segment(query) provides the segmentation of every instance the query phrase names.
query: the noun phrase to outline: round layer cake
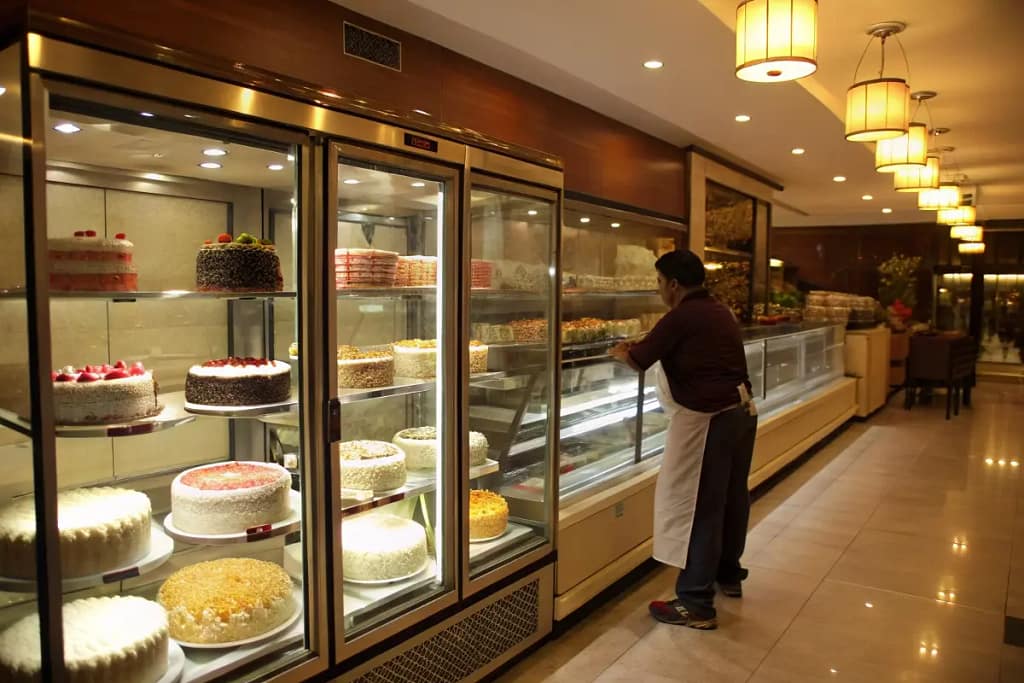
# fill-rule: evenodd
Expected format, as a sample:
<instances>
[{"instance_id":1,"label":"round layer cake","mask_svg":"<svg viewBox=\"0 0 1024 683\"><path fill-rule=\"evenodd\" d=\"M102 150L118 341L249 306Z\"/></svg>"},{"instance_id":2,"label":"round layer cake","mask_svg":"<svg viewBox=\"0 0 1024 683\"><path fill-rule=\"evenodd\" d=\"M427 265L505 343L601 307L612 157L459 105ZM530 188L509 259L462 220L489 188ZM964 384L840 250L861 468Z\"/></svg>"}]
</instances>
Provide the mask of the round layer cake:
<instances>
[{"instance_id":1,"label":"round layer cake","mask_svg":"<svg viewBox=\"0 0 1024 683\"><path fill-rule=\"evenodd\" d=\"M50 288L55 291L136 291L138 287L138 276L136 267L132 264L134 244L127 240L125 233L117 233L113 239L98 236L94 230L75 231L72 238L55 238L48 240L50 267Z\"/></svg>"},{"instance_id":2,"label":"round layer cake","mask_svg":"<svg viewBox=\"0 0 1024 683\"><path fill-rule=\"evenodd\" d=\"M140 361L129 365L120 359L115 364L87 365L81 368L67 366L51 373L54 394L55 422L60 425L108 424L150 417L159 413L161 409L157 400L157 384L151 372L147 371Z\"/></svg>"},{"instance_id":3,"label":"round layer cake","mask_svg":"<svg viewBox=\"0 0 1024 683\"><path fill-rule=\"evenodd\" d=\"M197 467L182 472L172 481L171 502L174 527L180 530L200 534L221 534L241 532L249 528L277 522L291 515L290 497L291 477L287 470L277 464L261 462L230 462Z\"/></svg>"},{"instance_id":4,"label":"round layer cake","mask_svg":"<svg viewBox=\"0 0 1024 683\"><path fill-rule=\"evenodd\" d=\"M403 429L393 437L393 443L401 449L406 455L406 467L410 469L433 469L437 466L439 445L436 428L432 426ZM479 432L471 431L469 435L470 465L474 466L483 465L487 458L489 445L486 436Z\"/></svg>"},{"instance_id":5,"label":"round layer cake","mask_svg":"<svg viewBox=\"0 0 1024 683\"><path fill-rule=\"evenodd\" d=\"M393 343L395 372L398 377L418 379L433 379L436 375L437 357L437 344L435 339L409 339Z\"/></svg>"},{"instance_id":6,"label":"round layer cake","mask_svg":"<svg viewBox=\"0 0 1024 683\"><path fill-rule=\"evenodd\" d=\"M146 556L150 551L151 528L151 502L144 493L120 488L97 487L58 491L58 527L62 576L68 578L93 575L128 566ZM36 524L34 501L31 497L23 497L0 508L0 576L30 580L37 577L35 547Z\"/></svg>"},{"instance_id":7,"label":"round layer cake","mask_svg":"<svg viewBox=\"0 0 1024 683\"><path fill-rule=\"evenodd\" d=\"M395 369L393 354L389 351L362 350L354 346L342 345L337 349L338 384L339 388L375 388L389 386L394 384Z\"/></svg>"},{"instance_id":8,"label":"round layer cake","mask_svg":"<svg viewBox=\"0 0 1024 683\"><path fill-rule=\"evenodd\" d=\"M234 240L230 234L222 233L216 242L208 241L198 251L196 261L196 283L198 291L266 292L283 290L283 279L279 257L272 243L244 233Z\"/></svg>"},{"instance_id":9,"label":"round layer cake","mask_svg":"<svg viewBox=\"0 0 1024 683\"><path fill-rule=\"evenodd\" d=\"M342 558L343 574L345 578L360 581L382 581L407 577L423 570L427 562L427 542L425 528L415 521L384 514L372 514L342 520Z\"/></svg>"},{"instance_id":10,"label":"round layer cake","mask_svg":"<svg viewBox=\"0 0 1024 683\"><path fill-rule=\"evenodd\" d=\"M186 378L185 391L186 402L214 406L241 406L260 405L284 402L290 398L291 384L289 364L282 361L248 357L244 358L231 357L223 359L212 360L191 367Z\"/></svg>"},{"instance_id":11,"label":"round layer cake","mask_svg":"<svg viewBox=\"0 0 1024 683\"><path fill-rule=\"evenodd\" d=\"M398 446L382 441L359 440L340 443L339 450L342 488L372 491L383 491L399 488L405 484L407 475L406 466L406 455Z\"/></svg>"},{"instance_id":12,"label":"round layer cake","mask_svg":"<svg viewBox=\"0 0 1024 683\"><path fill-rule=\"evenodd\" d=\"M164 609L154 602L135 596L114 596L79 599L63 605L64 657L68 683L93 683L103 681L122 683L155 683L163 677L168 668L168 620ZM0 634L0 681L41 681L40 625L38 614L31 614L16 622Z\"/></svg>"},{"instance_id":13,"label":"round layer cake","mask_svg":"<svg viewBox=\"0 0 1024 683\"><path fill-rule=\"evenodd\" d=\"M486 490L470 490L469 495L469 531L471 540L492 538L504 533L507 527L509 510L506 500L499 494Z\"/></svg>"},{"instance_id":14,"label":"round layer cake","mask_svg":"<svg viewBox=\"0 0 1024 683\"><path fill-rule=\"evenodd\" d=\"M167 611L171 638L186 643L206 644L229 643L257 637L287 622L295 613L298 607L294 598L292 581L282 567L270 562L248 558L224 558L190 565L172 574L159 589L157 600Z\"/></svg>"},{"instance_id":15,"label":"round layer cake","mask_svg":"<svg viewBox=\"0 0 1024 683\"><path fill-rule=\"evenodd\" d=\"M469 431L469 438L470 466L478 466L484 464L487 459L489 450L489 443L485 435L479 432L473 431Z\"/></svg>"}]
</instances>

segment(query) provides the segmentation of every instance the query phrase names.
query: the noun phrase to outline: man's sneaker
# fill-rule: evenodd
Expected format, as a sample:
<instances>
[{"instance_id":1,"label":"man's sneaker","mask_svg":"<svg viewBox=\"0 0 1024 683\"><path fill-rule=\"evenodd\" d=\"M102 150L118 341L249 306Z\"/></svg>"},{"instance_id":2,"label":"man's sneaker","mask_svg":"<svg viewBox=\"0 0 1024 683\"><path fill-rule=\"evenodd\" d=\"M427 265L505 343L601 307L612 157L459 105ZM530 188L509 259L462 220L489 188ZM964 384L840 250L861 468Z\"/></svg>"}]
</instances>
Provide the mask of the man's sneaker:
<instances>
[{"instance_id":1,"label":"man's sneaker","mask_svg":"<svg viewBox=\"0 0 1024 683\"><path fill-rule=\"evenodd\" d=\"M718 586L722 594L731 598L742 598L742 585L740 582L732 583L724 583L719 580Z\"/></svg>"},{"instance_id":2,"label":"man's sneaker","mask_svg":"<svg viewBox=\"0 0 1024 683\"><path fill-rule=\"evenodd\" d=\"M690 614L686 607L679 603L678 598L667 601L654 601L650 603L649 610L652 616L658 621L665 623L684 626L701 630L713 630L717 628L717 618L713 617L705 619L700 619Z\"/></svg>"}]
</instances>

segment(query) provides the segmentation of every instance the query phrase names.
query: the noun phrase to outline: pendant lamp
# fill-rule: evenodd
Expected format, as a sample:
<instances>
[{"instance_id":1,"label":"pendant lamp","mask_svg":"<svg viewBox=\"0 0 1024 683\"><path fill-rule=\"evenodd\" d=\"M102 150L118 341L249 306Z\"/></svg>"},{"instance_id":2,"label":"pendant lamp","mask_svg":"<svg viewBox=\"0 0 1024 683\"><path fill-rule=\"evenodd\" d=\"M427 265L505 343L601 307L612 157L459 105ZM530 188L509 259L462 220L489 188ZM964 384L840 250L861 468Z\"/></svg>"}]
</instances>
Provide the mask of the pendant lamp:
<instances>
[{"instance_id":1,"label":"pendant lamp","mask_svg":"<svg viewBox=\"0 0 1024 683\"><path fill-rule=\"evenodd\" d=\"M818 0L746 0L739 3L736 12L736 76L742 80L755 82L770 83L796 80L816 72Z\"/></svg>"},{"instance_id":2,"label":"pendant lamp","mask_svg":"<svg viewBox=\"0 0 1024 683\"><path fill-rule=\"evenodd\" d=\"M961 242L958 246L958 251L962 254L983 254L985 251L985 242Z\"/></svg>"},{"instance_id":3,"label":"pendant lamp","mask_svg":"<svg viewBox=\"0 0 1024 683\"><path fill-rule=\"evenodd\" d=\"M919 192L918 197L918 208L922 210L936 210L954 208L959 207L961 198L959 187L955 185L941 185L936 189L930 189Z\"/></svg>"},{"instance_id":4,"label":"pendant lamp","mask_svg":"<svg viewBox=\"0 0 1024 683\"><path fill-rule=\"evenodd\" d=\"M909 124L907 133L895 138L880 140L876 143L875 170L884 173L893 173L902 169L922 168L927 166L927 127L925 123L913 122Z\"/></svg>"},{"instance_id":5,"label":"pendant lamp","mask_svg":"<svg viewBox=\"0 0 1024 683\"><path fill-rule=\"evenodd\" d=\"M869 27L868 34L872 36L855 70L854 83L848 90L845 124L845 138L854 142L867 142L899 137L908 131L910 89L905 78L885 77L885 45L887 38L903 31L906 25L899 22L887 22ZM876 37L881 41L881 64L878 78L857 82L857 73L864 56Z\"/></svg>"},{"instance_id":6,"label":"pendant lamp","mask_svg":"<svg viewBox=\"0 0 1024 683\"><path fill-rule=\"evenodd\" d=\"M955 208L939 210L937 216L937 223L951 226L972 225L976 224L976 207L968 205L962 205Z\"/></svg>"},{"instance_id":7,"label":"pendant lamp","mask_svg":"<svg viewBox=\"0 0 1024 683\"><path fill-rule=\"evenodd\" d=\"M926 166L908 166L897 168L894 174L894 188L899 192L919 192L926 189L937 189L939 185L939 157L935 155L929 155L926 159Z\"/></svg>"},{"instance_id":8,"label":"pendant lamp","mask_svg":"<svg viewBox=\"0 0 1024 683\"><path fill-rule=\"evenodd\" d=\"M961 240L965 242L981 242L983 239L983 230L980 226L974 225L957 225L950 228L950 238Z\"/></svg>"}]
</instances>

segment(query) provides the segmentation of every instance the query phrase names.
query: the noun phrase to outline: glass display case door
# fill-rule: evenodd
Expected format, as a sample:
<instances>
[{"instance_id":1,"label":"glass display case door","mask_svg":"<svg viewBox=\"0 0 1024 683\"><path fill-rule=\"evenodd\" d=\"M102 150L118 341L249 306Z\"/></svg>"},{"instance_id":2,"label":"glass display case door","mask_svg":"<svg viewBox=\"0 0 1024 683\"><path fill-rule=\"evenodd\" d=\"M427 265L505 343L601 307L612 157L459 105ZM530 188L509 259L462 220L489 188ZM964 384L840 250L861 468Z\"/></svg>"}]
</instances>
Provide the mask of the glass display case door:
<instances>
[{"instance_id":1,"label":"glass display case door","mask_svg":"<svg viewBox=\"0 0 1024 683\"><path fill-rule=\"evenodd\" d=\"M328 151L326 256L327 342L330 454L340 497L335 543L337 639L341 658L412 625L457 600L458 570L456 473L459 463L458 383L459 202L464 148L457 146L448 166L344 143L332 143Z\"/></svg>"},{"instance_id":2,"label":"glass display case door","mask_svg":"<svg viewBox=\"0 0 1024 683\"><path fill-rule=\"evenodd\" d=\"M559 192L472 172L464 205L467 241L464 246L463 278L466 318L463 331L470 337L463 375L465 416L462 447L467 456L462 467L464 573L469 579L464 591L471 593L551 551L557 481L552 454L557 439L558 387L557 241L561 207Z\"/></svg>"}]
</instances>

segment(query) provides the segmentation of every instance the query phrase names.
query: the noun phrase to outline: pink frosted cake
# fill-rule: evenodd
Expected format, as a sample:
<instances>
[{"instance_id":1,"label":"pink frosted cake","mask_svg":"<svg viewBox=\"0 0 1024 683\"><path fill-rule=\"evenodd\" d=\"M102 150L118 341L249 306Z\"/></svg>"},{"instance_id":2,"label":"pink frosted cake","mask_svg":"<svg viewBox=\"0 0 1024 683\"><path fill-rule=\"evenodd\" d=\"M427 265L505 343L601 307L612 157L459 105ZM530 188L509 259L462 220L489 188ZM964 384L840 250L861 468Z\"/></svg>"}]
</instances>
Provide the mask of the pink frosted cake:
<instances>
[{"instance_id":1,"label":"pink frosted cake","mask_svg":"<svg viewBox=\"0 0 1024 683\"><path fill-rule=\"evenodd\" d=\"M125 233L117 233L113 239L98 236L94 230L75 231L72 238L53 238L48 241L50 265L50 286L55 291L136 291L138 287L136 267L132 264L134 244L126 239Z\"/></svg>"},{"instance_id":2,"label":"pink frosted cake","mask_svg":"<svg viewBox=\"0 0 1024 683\"><path fill-rule=\"evenodd\" d=\"M240 532L252 527L278 522L291 514L290 498L291 478L287 470L277 464L260 462L229 462L193 468L179 474L171 484L172 513L175 527L188 532L206 534L222 534Z\"/></svg>"},{"instance_id":3,"label":"pink frosted cake","mask_svg":"<svg viewBox=\"0 0 1024 683\"><path fill-rule=\"evenodd\" d=\"M335 269L336 285L338 289L365 287L394 287L399 255L395 252L373 249L335 249Z\"/></svg>"},{"instance_id":4,"label":"pink frosted cake","mask_svg":"<svg viewBox=\"0 0 1024 683\"><path fill-rule=\"evenodd\" d=\"M56 424L64 425L107 424L133 420L151 416L161 412L157 400L157 384L151 372L146 370L140 361L129 365L120 360L113 365L87 365L83 368L68 366L52 374Z\"/></svg>"}]
</instances>

